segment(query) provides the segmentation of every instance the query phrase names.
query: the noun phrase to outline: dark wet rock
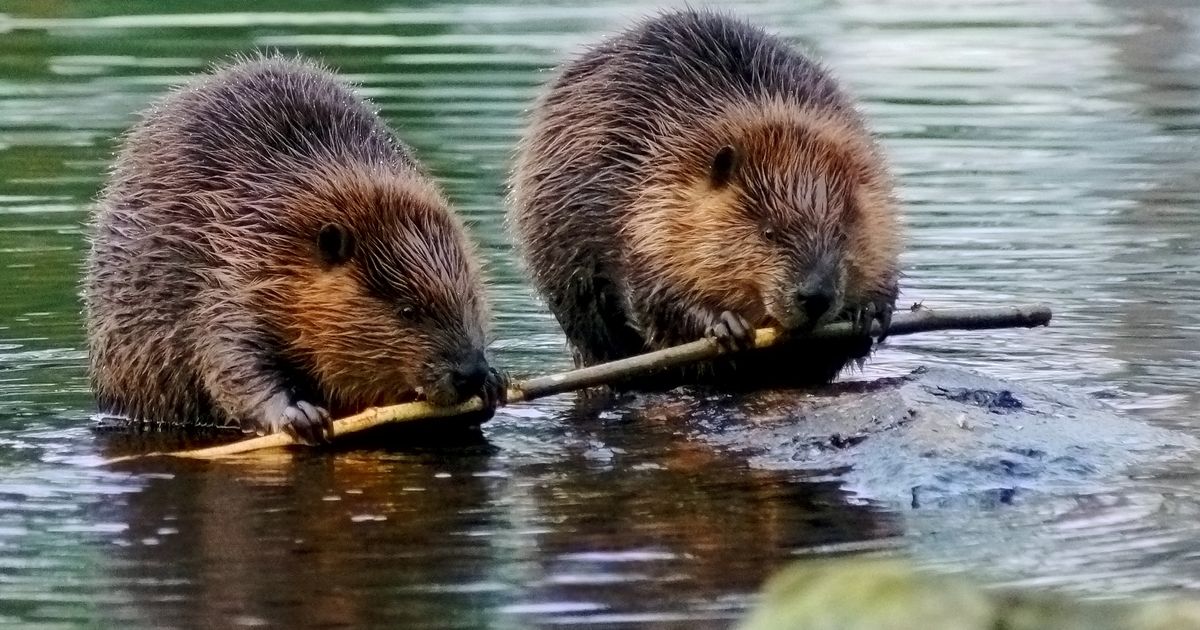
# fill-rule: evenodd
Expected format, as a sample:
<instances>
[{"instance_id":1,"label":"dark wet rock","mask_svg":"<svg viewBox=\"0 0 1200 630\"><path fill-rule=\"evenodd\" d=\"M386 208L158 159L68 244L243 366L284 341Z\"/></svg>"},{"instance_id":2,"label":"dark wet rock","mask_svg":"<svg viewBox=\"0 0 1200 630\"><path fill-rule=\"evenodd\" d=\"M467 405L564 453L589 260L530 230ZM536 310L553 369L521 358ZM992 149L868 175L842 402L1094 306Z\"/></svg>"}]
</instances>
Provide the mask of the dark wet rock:
<instances>
[{"instance_id":1,"label":"dark wet rock","mask_svg":"<svg viewBox=\"0 0 1200 630\"><path fill-rule=\"evenodd\" d=\"M1019 410L1024 408L1023 404L1009 389L996 390L965 388L948 388L939 386L925 389L930 393L953 401L982 407L994 413L1002 413L1012 410Z\"/></svg>"},{"instance_id":2,"label":"dark wet rock","mask_svg":"<svg viewBox=\"0 0 1200 630\"><path fill-rule=\"evenodd\" d=\"M1196 438L1130 418L1091 396L1045 385L1009 383L964 370L924 367L906 376L866 382L848 382L811 390L759 392L737 396L700 396L682 404L677 394L672 403L648 397L639 402L643 413L687 414L692 438L747 453L754 465L765 468L813 471L840 479L844 486L863 497L917 508L963 501L991 505L1015 503L1025 494L1072 484L1099 484L1133 467L1196 454L1199 447Z\"/></svg>"}]
</instances>

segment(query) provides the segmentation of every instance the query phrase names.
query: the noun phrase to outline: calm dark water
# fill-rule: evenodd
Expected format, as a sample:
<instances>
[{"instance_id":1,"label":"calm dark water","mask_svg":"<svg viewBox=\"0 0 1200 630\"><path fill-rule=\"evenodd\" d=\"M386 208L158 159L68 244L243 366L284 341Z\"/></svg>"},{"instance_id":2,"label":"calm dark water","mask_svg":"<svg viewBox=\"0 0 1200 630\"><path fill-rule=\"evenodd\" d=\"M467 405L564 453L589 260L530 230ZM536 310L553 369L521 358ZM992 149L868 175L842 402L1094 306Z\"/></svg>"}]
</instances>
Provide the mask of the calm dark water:
<instances>
[{"instance_id":1,"label":"calm dark water","mask_svg":"<svg viewBox=\"0 0 1200 630\"><path fill-rule=\"evenodd\" d=\"M896 548L927 564L965 570L988 582L1055 588L1104 598L1200 589L1200 472L1181 463L1104 481L1098 490L1050 492L1013 505L958 504L926 509L854 494L831 477L757 466L738 449L715 446L688 420L623 408L595 409L566 397L506 409L475 438L402 449L310 455L275 454L236 463L149 462L108 467L87 421L91 411L76 290L86 208L102 182L117 137L140 107L185 76L233 52L270 47L318 56L354 80L421 154L472 223L493 279L498 361L518 375L568 367L561 335L520 277L501 227L505 170L526 107L549 68L574 49L646 12L638 3L411 4L360 2L340 12L314 2L143 3L156 14L132 15L130 3L10 0L0 3L0 624L39 627L324 627L515 628L591 623L616 627L725 627L742 613L765 576L793 556ZM903 300L941 306L1043 301L1055 306L1055 323L1047 330L895 338L858 379L903 373L919 365L951 365L1103 396L1131 419L1200 435L1200 41L1200 5L1194 0L777 2L738 4L737 11L820 53L862 100L898 171L910 235Z\"/></svg>"}]
</instances>

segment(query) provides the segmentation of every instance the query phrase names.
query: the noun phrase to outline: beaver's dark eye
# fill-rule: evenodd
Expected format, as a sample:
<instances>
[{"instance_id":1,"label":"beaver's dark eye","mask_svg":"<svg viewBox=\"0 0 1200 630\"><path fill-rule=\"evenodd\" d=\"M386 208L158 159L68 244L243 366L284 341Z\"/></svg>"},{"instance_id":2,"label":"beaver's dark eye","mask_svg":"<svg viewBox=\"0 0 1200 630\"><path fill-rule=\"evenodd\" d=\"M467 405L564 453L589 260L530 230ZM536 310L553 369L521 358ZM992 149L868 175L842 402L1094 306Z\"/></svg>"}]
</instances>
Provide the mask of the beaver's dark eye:
<instances>
[{"instance_id":1,"label":"beaver's dark eye","mask_svg":"<svg viewBox=\"0 0 1200 630\"><path fill-rule=\"evenodd\" d=\"M401 316L406 319L413 319L416 315L416 311L415 307L411 306L402 306L399 311Z\"/></svg>"},{"instance_id":2,"label":"beaver's dark eye","mask_svg":"<svg viewBox=\"0 0 1200 630\"><path fill-rule=\"evenodd\" d=\"M330 223L322 226L317 237L317 244L322 260L329 265L339 265L344 263L352 257L354 250L354 240L348 230L342 225L335 223Z\"/></svg>"},{"instance_id":3,"label":"beaver's dark eye","mask_svg":"<svg viewBox=\"0 0 1200 630\"><path fill-rule=\"evenodd\" d=\"M728 184L732 178L736 167L737 159L736 151L733 146L727 145L720 148L713 157L710 169L710 183L715 188L722 188Z\"/></svg>"},{"instance_id":4,"label":"beaver's dark eye","mask_svg":"<svg viewBox=\"0 0 1200 630\"><path fill-rule=\"evenodd\" d=\"M771 227L764 227L761 232L764 239L773 242L777 239L777 233L775 229Z\"/></svg>"}]
</instances>

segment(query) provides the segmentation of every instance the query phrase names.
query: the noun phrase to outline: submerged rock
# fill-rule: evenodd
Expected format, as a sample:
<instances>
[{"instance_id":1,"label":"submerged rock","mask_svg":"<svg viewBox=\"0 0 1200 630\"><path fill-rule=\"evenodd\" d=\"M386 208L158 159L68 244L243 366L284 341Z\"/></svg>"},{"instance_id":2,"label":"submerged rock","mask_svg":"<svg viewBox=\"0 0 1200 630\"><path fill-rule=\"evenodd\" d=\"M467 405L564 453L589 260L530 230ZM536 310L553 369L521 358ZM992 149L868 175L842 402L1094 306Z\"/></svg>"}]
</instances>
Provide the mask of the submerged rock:
<instances>
[{"instance_id":1,"label":"submerged rock","mask_svg":"<svg viewBox=\"0 0 1200 630\"><path fill-rule=\"evenodd\" d=\"M963 370L942 368L921 368L905 376L866 382L846 382L809 390L767 391L725 396L699 396L683 402L680 396L647 396L634 405L640 414L677 416L691 438L746 454L755 466L773 469L806 470L837 479L857 495L882 502L917 507L965 501L987 504L1011 503L1026 492L1097 481L1122 473L1135 463L1141 465L1200 453L1197 438L1129 418L1093 397L1043 385L1008 383Z\"/></svg>"},{"instance_id":2,"label":"submerged rock","mask_svg":"<svg viewBox=\"0 0 1200 630\"><path fill-rule=\"evenodd\" d=\"M1179 600L1126 603L1073 601L1064 597L1027 592L985 590L960 576L927 574L917 571L901 560L805 560L785 569L768 582L761 603L739 627L743 630L1200 630L1200 602Z\"/></svg>"}]
</instances>

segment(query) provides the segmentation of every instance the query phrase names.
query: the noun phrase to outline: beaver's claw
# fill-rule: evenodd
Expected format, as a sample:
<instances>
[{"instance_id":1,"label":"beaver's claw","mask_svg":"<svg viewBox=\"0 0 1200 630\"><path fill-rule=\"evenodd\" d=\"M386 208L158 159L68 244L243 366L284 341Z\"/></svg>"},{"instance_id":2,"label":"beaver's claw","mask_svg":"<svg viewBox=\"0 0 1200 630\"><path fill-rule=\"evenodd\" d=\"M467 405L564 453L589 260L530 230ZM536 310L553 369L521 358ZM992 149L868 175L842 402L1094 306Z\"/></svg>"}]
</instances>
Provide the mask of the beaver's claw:
<instances>
[{"instance_id":1,"label":"beaver's claw","mask_svg":"<svg viewBox=\"0 0 1200 630\"><path fill-rule=\"evenodd\" d=\"M298 442L310 445L328 443L333 437L333 425L331 416L326 409L301 400L293 400L287 393L279 393L274 396L264 405L255 426L255 432L260 435L282 431L288 433Z\"/></svg>"},{"instance_id":2,"label":"beaver's claw","mask_svg":"<svg viewBox=\"0 0 1200 630\"><path fill-rule=\"evenodd\" d=\"M488 410L494 410L497 406L502 405L507 403L507 391L509 380L508 375L495 369L496 368L489 368L489 373L485 380L480 394L484 404L484 408Z\"/></svg>"},{"instance_id":3,"label":"beaver's claw","mask_svg":"<svg viewBox=\"0 0 1200 630\"><path fill-rule=\"evenodd\" d=\"M894 304L890 302L873 301L851 312L851 321L854 333L859 336L870 337L873 323L879 321L880 333L876 341L881 342L886 339L894 311Z\"/></svg>"},{"instance_id":4,"label":"beaver's claw","mask_svg":"<svg viewBox=\"0 0 1200 630\"><path fill-rule=\"evenodd\" d=\"M748 321L739 315L728 311L722 311L706 329L704 334L706 338L713 339L723 351L735 351L748 349L754 346L755 331Z\"/></svg>"}]
</instances>

